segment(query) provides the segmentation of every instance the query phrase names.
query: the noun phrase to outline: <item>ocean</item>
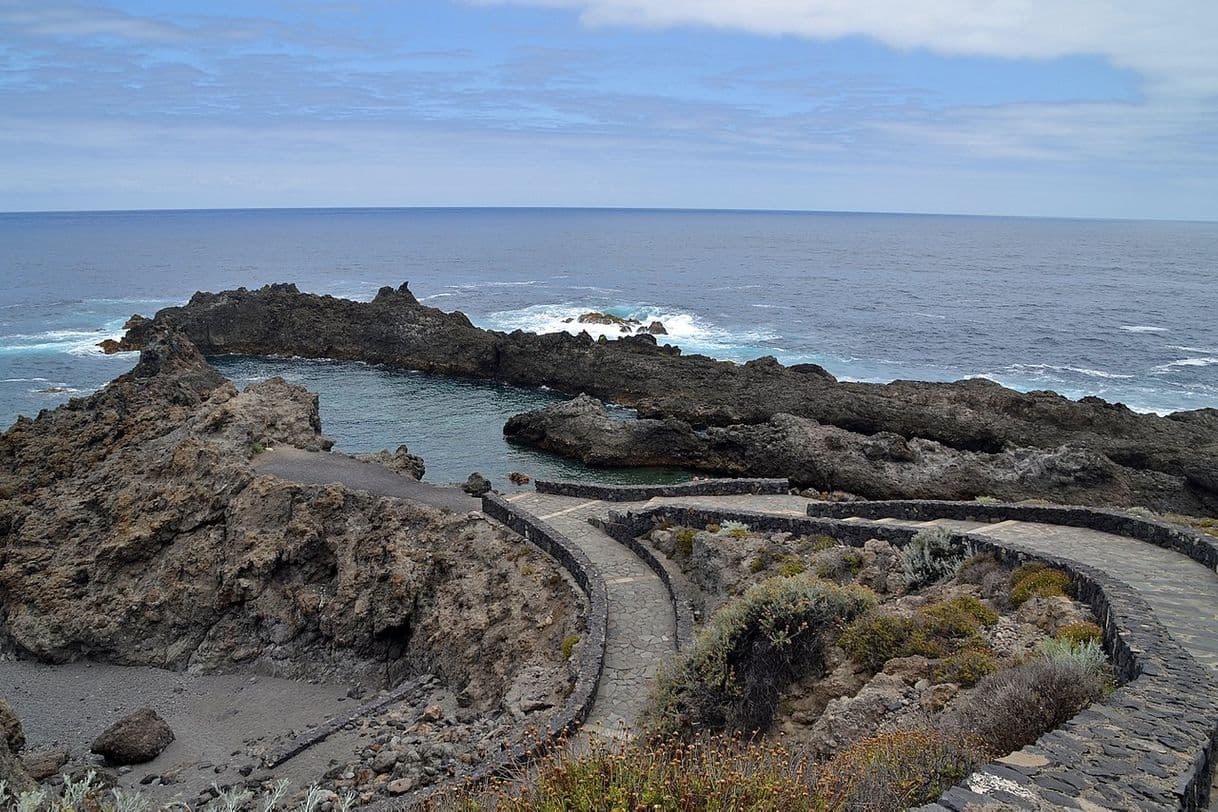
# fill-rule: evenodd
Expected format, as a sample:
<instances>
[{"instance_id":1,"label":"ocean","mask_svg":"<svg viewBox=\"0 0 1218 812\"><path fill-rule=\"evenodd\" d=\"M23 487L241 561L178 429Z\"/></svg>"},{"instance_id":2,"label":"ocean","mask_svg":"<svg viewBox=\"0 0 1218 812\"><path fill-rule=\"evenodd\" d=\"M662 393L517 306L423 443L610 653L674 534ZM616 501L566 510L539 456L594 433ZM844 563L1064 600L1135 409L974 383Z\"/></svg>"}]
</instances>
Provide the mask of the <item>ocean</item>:
<instances>
[{"instance_id":1,"label":"ocean","mask_svg":"<svg viewBox=\"0 0 1218 812\"><path fill-rule=\"evenodd\" d=\"M118 334L128 316L183 302L194 292L291 280L303 290L369 300L379 287L408 281L415 295L430 306L466 312L478 326L504 330L597 330L567 321L590 309L665 324L671 341L686 351L739 361L770 354L787 363L818 362L841 379L879 382L897 379L951 380L980 375L1020 390L1051 389L1075 398L1091 394L1157 413L1218 406L1218 223L1116 221L838 213L540 209L313 209L0 214L0 425L93 391L135 363L131 355L104 356L94 345ZM320 393L323 428L344 451L361 452L406 445L427 459L429 481L456 482L478 469L500 482L510 470L546 477L593 476L609 482L677 479L680 471L588 472L574 462L504 444L500 429L508 415L554 402L555 394L328 361L228 358L216 362L239 386L277 374Z\"/></svg>"}]
</instances>

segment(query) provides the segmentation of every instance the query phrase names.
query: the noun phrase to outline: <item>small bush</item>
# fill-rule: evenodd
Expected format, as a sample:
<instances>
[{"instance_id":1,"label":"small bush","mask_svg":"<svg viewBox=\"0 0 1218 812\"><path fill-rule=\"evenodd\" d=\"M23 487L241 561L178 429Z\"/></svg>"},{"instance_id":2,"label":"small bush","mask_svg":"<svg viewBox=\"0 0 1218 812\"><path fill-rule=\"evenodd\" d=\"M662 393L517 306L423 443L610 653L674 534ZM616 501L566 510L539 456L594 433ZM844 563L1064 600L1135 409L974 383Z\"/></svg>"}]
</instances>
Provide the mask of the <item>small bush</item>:
<instances>
[{"instance_id":1,"label":"small bush","mask_svg":"<svg viewBox=\"0 0 1218 812\"><path fill-rule=\"evenodd\" d=\"M999 666L991 654L974 649L965 649L948 657L941 662L934 672L934 683L953 683L968 687L974 686L982 678L997 671Z\"/></svg>"},{"instance_id":2,"label":"small bush","mask_svg":"<svg viewBox=\"0 0 1218 812\"><path fill-rule=\"evenodd\" d=\"M750 572L754 574L758 574L767 568L771 562L771 556L768 550L763 549L750 561L749 568Z\"/></svg>"},{"instance_id":3,"label":"small bush","mask_svg":"<svg viewBox=\"0 0 1218 812\"><path fill-rule=\"evenodd\" d=\"M950 600L934 603L921 608L917 613L920 627L930 636L953 639L970 637L983 626L990 626L997 622L998 614L981 603L977 598L970 596L961 596Z\"/></svg>"},{"instance_id":4,"label":"small bush","mask_svg":"<svg viewBox=\"0 0 1218 812\"><path fill-rule=\"evenodd\" d=\"M832 537L825 535L819 535L815 536L806 536L801 538L799 542L799 547L801 551L808 552L819 552L837 546L838 542Z\"/></svg>"},{"instance_id":5,"label":"small bush","mask_svg":"<svg viewBox=\"0 0 1218 812\"><path fill-rule=\"evenodd\" d=\"M784 560L779 569L779 573L785 577L792 577L800 574L806 571L807 567L803 561L797 558L792 557Z\"/></svg>"},{"instance_id":6,"label":"small bush","mask_svg":"<svg viewBox=\"0 0 1218 812\"><path fill-rule=\"evenodd\" d=\"M941 527L927 527L919 531L901 551L902 567L907 585L912 589L932 584L953 576L963 563L975 553L970 544L955 541L949 531Z\"/></svg>"},{"instance_id":7,"label":"small bush","mask_svg":"<svg viewBox=\"0 0 1218 812\"><path fill-rule=\"evenodd\" d=\"M897 812L932 801L972 772L982 759L976 747L962 737L934 731L908 730L882 734L859 742L839 753L826 765L815 789L824 810L866 810L870 812Z\"/></svg>"},{"instance_id":8,"label":"small bush","mask_svg":"<svg viewBox=\"0 0 1218 812\"><path fill-rule=\"evenodd\" d=\"M962 564L956 574L957 583L981 585L991 573L1003 570L1003 566L991 553L980 553L969 558Z\"/></svg>"},{"instance_id":9,"label":"small bush","mask_svg":"<svg viewBox=\"0 0 1218 812\"><path fill-rule=\"evenodd\" d=\"M741 522L728 520L722 523L718 531L719 534L728 536L732 538L741 539L748 536L750 529L748 525Z\"/></svg>"},{"instance_id":10,"label":"small bush","mask_svg":"<svg viewBox=\"0 0 1218 812\"><path fill-rule=\"evenodd\" d=\"M1098 644L1102 643L1103 633L1101 628L1093 622L1080 622L1061 627L1054 637L1074 645L1079 645L1093 642Z\"/></svg>"},{"instance_id":11,"label":"small bush","mask_svg":"<svg viewBox=\"0 0 1218 812\"><path fill-rule=\"evenodd\" d=\"M1070 583L1070 576L1063 571L1046 567L1042 565L1032 564L1019 568L1013 576L1010 599L1013 606L1018 607L1033 597L1047 597L1064 596Z\"/></svg>"},{"instance_id":12,"label":"small bush","mask_svg":"<svg viewBox=\"0 0 1218 812\"><path fill-rule=\"evenodd\" d=\"M252 453L256 455L264 453L267 450L264 444L260 442L254 442L251 446Z\"/></svg>"},{"instance_id":13,"label":"small bush","mask_svg":"<svg viewBox=\"0 0 1218 812\"><path fill-rule=\"evenodd\" d=\"M836 545L813 555L813 560L815 571L818 577L829 579L837 579L854 576L859 572L863 564L862 554L856 548L840 545Z\"/></svg>"},{"instance_id":14,"label":"small bush","mask_svg":"<svg viewBox=\"0 0 1218 812\"><path fill-rule=\"evenodd\" d=\"M906 655L910 647L910 642L917 629L913 619L873 611L850 623L838 638L837 643L849 657L873 671L879 671L889 659Z\"/></svg>"},{"instance_id":15,"label":"small bush","mask_svg":"<svg viewBox=\"0 0 1218 812\"><path fill-rule=\"evenodd\" d=\"M979 495L974 498L973 502L980 504L985 504L989 505L1002 503L1001 501L995 497L987 495Z\"/></svg>"},{"instance_id":16,"label":"small bush","mask_svg":"<svg viewBox=\"0 0 1218 812\"><path fill-rule=\"evenodd\" d=\"M1077 646L1054 640L1036 657L1014 667L991 674L981 679L972 693L958 709L954 724L976 737L983 749L991 756L1002 756L1034 742L1043 734L1056 728L1106 693L1112 685L1112 673L1101 649L1093 643Z\"/></svg>"},{"instance_id":17,"label":"small bush","mask_svg":"<svg viewBox=\"0 0 1218 812\"><path fill-rule=\"evenodd\" d=\"M564 659L569 660L571 657L575 647L580 642L580 636L572 634L564 638L561 644L561 651Z\"/></svg>"},{"instance_id":18,"label":"small bush","mask_svg":"<svg viewBox=\"0 0 1218 812\"><path fill-rule=\"evenodd\" d=\"M686 736L694 732L730 729L753 731L768 727L780 693L787 683L823 663L824 632L861 614L876 603L873 593L859 587L845 588L803 575L771 578L750 587L743 596L720 609L699 633L693 646L658 677L646 718L653 732Z\"/></svg>"},{"instance_id":19,"label":"small bush","mask_svg":"<svg viewBox=\"0 0 1218 812\"><path fill-rule=\"evenodd\" d=\"M820 809L812 792L814 777L808 757L768 742L749 742L718 736L682 744L678 742L605 743L596 738L585 748L558 748L526 772L531 776L526 786L506 782L490 789L430 801L428 808L435 810L496 810L500 812L608 812L612 810L659 810L666 812L701 810L789 810L793 812L812 812Z\"/></svg>"},{"instance_id":20,"label":"small bush","mask_svg":"<svg viewBox=\"0 0 1218 812\"><path fill-rule=\"evenodd\" d=\"M677 555L681 557L688 558L692 556L694 541L697 533L692 529L686 528L677 532L674 538L674 548Z\"/></svg>"},{"instance_id":21,"label":"small bush","mask_svg":"<svg viewBox=\"0 0 1218 812\"><path fill-rule=\"evenodd\" d=\"M715 523L708 523L705 527L706 532L713 534L718 534L721 528L719 524Z\"/></svg>"}]
</instances>

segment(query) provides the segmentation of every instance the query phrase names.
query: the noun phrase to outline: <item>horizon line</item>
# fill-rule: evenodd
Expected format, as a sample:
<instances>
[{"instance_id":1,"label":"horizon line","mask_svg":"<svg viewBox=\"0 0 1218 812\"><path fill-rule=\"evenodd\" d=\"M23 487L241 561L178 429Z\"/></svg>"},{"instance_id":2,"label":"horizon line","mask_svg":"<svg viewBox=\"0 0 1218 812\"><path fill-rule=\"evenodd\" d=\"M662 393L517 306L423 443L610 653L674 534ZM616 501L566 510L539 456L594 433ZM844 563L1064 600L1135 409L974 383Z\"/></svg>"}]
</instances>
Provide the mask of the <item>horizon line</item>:
<instances>
[{"instance_id":1,"label":"horizon line","mask_svg":"<svg viewBox=\"0 0 1218 812\"><path fill-rule=\"evenodd\" d=\"M900 216L1000 219L1061 220L1099 222L1144 222L1214 224L1218 219L1193 219L1138 217L1102 217L1078 215L1050 215L1004 214L916 211L894 211L815 209L647 206L511 204L507 205L478 204L474 205L348 205L149 208L10 210L0 211L0 216L23 215L140 214L165 214L243 212L406 211L571 211L689 213L827 215Z\"/></svg>"}]
</instances>

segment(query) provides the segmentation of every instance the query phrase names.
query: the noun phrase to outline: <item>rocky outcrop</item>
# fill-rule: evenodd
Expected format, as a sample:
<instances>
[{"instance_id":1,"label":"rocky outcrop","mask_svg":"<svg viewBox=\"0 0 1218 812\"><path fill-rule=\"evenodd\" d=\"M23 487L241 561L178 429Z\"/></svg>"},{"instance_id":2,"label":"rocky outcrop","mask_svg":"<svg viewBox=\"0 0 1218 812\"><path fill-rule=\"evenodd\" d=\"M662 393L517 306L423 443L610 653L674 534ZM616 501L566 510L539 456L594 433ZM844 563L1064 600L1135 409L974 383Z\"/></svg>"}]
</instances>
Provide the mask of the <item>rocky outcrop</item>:
<instances>
[{"instance_id":1,"label":"rocky outcrop","mask_svg":"<svg viewBox=\"0 0 1218 812\"><path fill-rule=\"evenodd\" d=\"M401 445L392 454L386 450L373 453L352 455L357 459L379 464L393 471L418 480L422 479L426 470L424 458L409 453L409 449L405 445Z\"/></svg>"},{"instance_id":2,"label":"rocky outcrop","mask_svg":"<svg viewBox=\"0 0 1218 812\"><path fill-rule=\"evenodd\" d=\"M176 739L171 727L151 708L143 708L117 721L98 736L91 745L90 751L101 756L111 765L129 765L140 764L153 760Z\"/></svg>"},{"instance_id":3,"label":"rocky outcrop","mask_svg":"<svg viewBox=\"0 0 1218 812\"><path fill-rule=\"evenodd\" d=\"M479 497L489 492L492 488L492 483L484 476L478 472L473 471L462 486L462 490L472 496Z\"/></svg>"},{"instance_id":4,"label":"rocky outcrop","mask_svg":"<svg viewBox=\"0 0 1218 812\"><path fill-rule=\"evenodd\" d=\"M34 788L35 783L16 754L25 745L25 738L21 722L12 708L6 701L0 699L0 780L9 792L20 793Z\"/></svg>"},{"instance_id":5,"label":"rocky outcrop","mask_svg":"<svg viewBox=\"0 0 1218 812\"><path fill-rule=\"evenodd\" d=\"M1136 414L1124 406L1089 397L1076 402L1050 392L1019 393L985 380L938 383L899 381L883 385L839 382L816 365L783 366L771 357L740 364L687 355L644 334L596 342L589 335L501 333L477 329L461 313L447 313L419 304L406 287L384 288L367 304L300 292L292 285L272 285L261 289L196 294L185 307L162 309L150 323L135 325L126 337L130 345L139 347L158 326L177 325L207 354L240 353L349 359L555 389L573 395L583 393L638 409L642 417L680 420L697 427L766 423L776 415L792 415L866 436L886 433L932 441L954 451L999 454L1011 448L1058 449L1064 446L1102 457L1123 468L1169 475L1186 496L1174 501L1218 508L1218 433L1213 416L1188 412L1164 417Z\"/></svg>"},{"instance_id":6,"label":"rocky outcrop","mask_svg":"<svg viewBox=\"0 0 1218 812\"><path fill-rule=\"evenodd\" d=\"M522 667L562 663L561 640L578 630L577 603L549 558L476 513L455 513L333 485L301 485L258 473L250 463L262 448L283 445L316 451L331 445L320 432L316 396L277 378L237 391L179 333L151 336L135 369L93 395L18 422L0 437L0 645L20 656L56 663L80 658L210 672L243 671L382 687L418 673L435 673L475 709L497 706Z\"/></svg>"},{"instance_id":7,"label":"rocky outcrop","mask_svg":"<svg viewBox=\"0 0 1218 812\"><path fill-rule=\"evenodd\" d=\"M1209 505L1187 488L1182 477L1122 466L1097 452L1066 446L1053 449L1023 448L991 453L958 450L937 442L887 432L865 435L782 413L763 423L699 429L675 418L623 420L611 416L600 401L583 396L511 418L504 427L507 438L580 459L595 466L678 465L723 476L789 477L797 487L857 494L874 499L972 499L983 494L1008 501L1039 497L1070 504L1137 504L1165 510L1202 511Z\"/></svg>"}]
</instances>

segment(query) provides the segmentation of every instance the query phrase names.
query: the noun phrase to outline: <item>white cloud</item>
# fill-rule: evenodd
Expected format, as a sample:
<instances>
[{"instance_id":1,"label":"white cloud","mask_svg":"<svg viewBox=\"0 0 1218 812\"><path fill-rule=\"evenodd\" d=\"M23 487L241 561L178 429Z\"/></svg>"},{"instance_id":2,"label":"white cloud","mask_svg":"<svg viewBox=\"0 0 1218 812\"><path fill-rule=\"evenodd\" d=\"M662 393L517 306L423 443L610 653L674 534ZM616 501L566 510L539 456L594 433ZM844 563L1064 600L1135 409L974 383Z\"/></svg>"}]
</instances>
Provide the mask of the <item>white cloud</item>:
<instances>
[{"instance_id":1,"label":"white cloud","mask_svg":"<svg viewBox=\"0 0 1218 812\"><path fill-rule=\"evenodd\" d=\"M924 48L940 54L1042 59L1078 55L1099 55L1119 67L1134 70L1146 78L1155 92L1189 96L1218 94L1218 61L1214 49L1218 38L1218 3L1211 0L890 0L472 0L480 4L530 5L578 10L588 25L622 25L657 28L691 25L743 31L766 35L788 35L827 40L855 35L869 37L898 49Z\"/></svg>"}]
</instances>

